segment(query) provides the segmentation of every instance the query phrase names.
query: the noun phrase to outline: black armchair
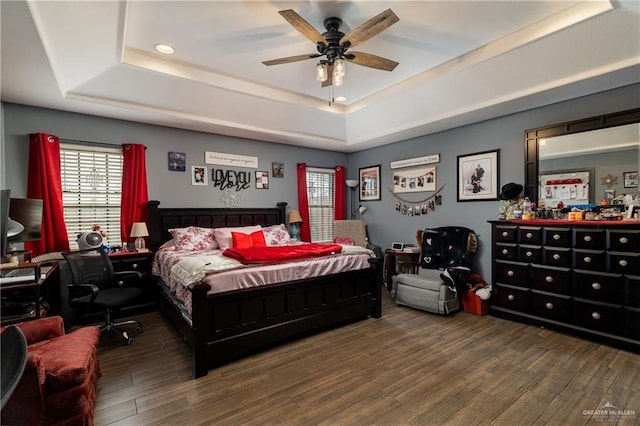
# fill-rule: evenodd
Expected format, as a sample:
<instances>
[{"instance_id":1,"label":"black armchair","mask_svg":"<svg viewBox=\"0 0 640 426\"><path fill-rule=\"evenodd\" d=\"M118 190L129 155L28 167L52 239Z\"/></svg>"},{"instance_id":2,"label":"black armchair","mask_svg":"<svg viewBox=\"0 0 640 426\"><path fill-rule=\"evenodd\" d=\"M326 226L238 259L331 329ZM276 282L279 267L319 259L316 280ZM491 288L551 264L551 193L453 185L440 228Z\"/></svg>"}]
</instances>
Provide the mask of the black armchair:
<instances>
[{"instance_id":1,"label":"black armchair","mask_svg":"<svg viewBox=\"0 0 640 426\"><path fill-rule=\"evenodd\" d=\"M129 345L134 341L122 327L129 325L135 326L135 332L142 332L142 323L134 320L114 323L112 319L113 312L123 307L133 305L144 298L145 288L126 286L128 284L142 281L142 274L136 271L127 271L115 272L112 263L104 251L100 249L89 249L62 253L67 263L74 283L68 285L68 302L70 306L82 310L95 310L96 307L105 310L105 322L99 326L100 332L118 332Z\"/></svg>"}]
</instances>

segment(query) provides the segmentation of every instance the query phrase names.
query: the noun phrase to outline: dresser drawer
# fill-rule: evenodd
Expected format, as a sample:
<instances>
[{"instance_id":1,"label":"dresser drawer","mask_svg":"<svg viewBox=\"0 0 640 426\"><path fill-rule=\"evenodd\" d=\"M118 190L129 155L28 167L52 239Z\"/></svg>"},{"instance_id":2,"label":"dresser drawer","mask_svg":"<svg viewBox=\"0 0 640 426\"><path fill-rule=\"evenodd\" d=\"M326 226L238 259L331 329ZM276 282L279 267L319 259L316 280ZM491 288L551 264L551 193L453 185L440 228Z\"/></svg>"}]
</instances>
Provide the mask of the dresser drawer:
<instances>
[{"instance_id":1,"label":"dresser drawer","mask_svg":"<svg viewBox=\"0 0 640 426\"><path fill-rule=\"evenodd\" d=\"M539 290L553 292L553 293L570 294L571 290L571 270L568 268L542 267L533 265L532 268L532 273L531 288Z\"/></svg>"},{"instance_id":2,"label":"dresser drawer","mask_svg":"<svg viewBox=\"0 0 640 426\"><path fill-rule=\"evenodd\" d=\"M625 277L621 275L617 274L599 273L583 271L574 271L574 296L598 302L605 302L617 304L624 304L625 294Z\"/></svg>"},{"instance_id":3,"label":"dresser drawer","mask_svg":"<svg viewBox=\"0 0 640 426\"><path fill-rule=\"evenodd\" d=\"M609 236L608 249L613 251L636 252L640 252L640 230L625 230L612 229L608 230Z\"/></svg>"},{"instance_id":4,"label":"dresser drawer","mask_svg":"<svg viewBox=\"0 0 640 426\"><path fill-rule=\"evenodd\" d=\"M640 275L640 253L611 252L608 252L609 262L609 269L611 272L620 273L627 275Z\"/></svg>"},{"instance_id":5,"label":"dresser drawer","mask_svg":"<svg viewBox=\"0 0 640 426\"><path fill-rule=\"evenodd\" d=\"M640 277L636 276L627 277L628 295L626 304L633 307L640 308Z\"/></svg>"},{"instance_id":6,"label":"dresser drawer","mask_svg":"<svg viewBox=\"0 0 640 426\"><path fill-rule=\"evenodd\" d=\"M594 303L580 299L575 299L575 323L580 326L612 334L623 335L625 327L625 313L621 305L617 305L598 303Z\"/></svg>"},{"instance_id":7,"label":"dresser drawer","mask_svg":"<svg viewBox=\"0 0 640 426\"><path fill-rule=\"evenodd\" d=\"M530 303L530 290L523 288L500 284L496 284L496 294L498 306L522 312L528 312Z\"/></svg>"},{"instance_id":8,"label":"dresser drawer","mask_svg":"<svg viewBox=\"0 0 640 426\"><path fill-rule=\"evenodd\" d=\"M544 247L544 264L548 265L566 267L571 267L572 261L572 253L570 248L554 247Z\"/></svg>"},{"instance_id":9,"label":"dresser drawer","mask_svg":"<svg viewBox=\"0 0 640 426\"><path fill-rule=\"evenodd\" d=\"M528 266L523 264L508 262L504 262L496 261L495 265L496 269L496 281L502 283L527 286L528 270Z\"/></svg>"},{"instance_id":10,"label":"dresser drawer","mask_svg":"<svg viewBox=\"0 0 640 426\"><path fill-rule=\"evenodd\" d=\"M496 253L495 255L497 259L508 260L517 260L518 256L518 246L515 244L500 243L496 243Z\"/></svg>"},{"instance_id":11,"label":"dresser drawer","mask_svg":"<svg viewBox=\"0 0 640 426\"><path fill-rule=\"evenodd\" d=\"M495 241L517 243L518 239L517 226L496 226L495 231Z\"/></svg>"},{"instance_id":12,"label":"dresser drawer","mask_svg":"<svg viewBox=\"0 0 640 426\"><path fill-rule=\"evenodd\" d=\"M606 256L604 250L597 250L575 249L574 252L574 259L573 264L575 269L583 269L601 271L606 270Z\"/></svg>"},{"instance_id":13,"label":"dresser drawer","mask_svg":"<svg viewBox=\"0 0 640 426\"><path fill-rule=\"evenodd\" d=\"M520 226L519 229L519 242L523 244L542 244L542 228L538 227Z\"/></svg>"},{"instance_id":14,"label":"dresser drawer","mask_svg":"<svg viewBox=\"0 0 640 426\"><path fill-rule=\"evenodd\" d=\"M518 259L520 262L535 263L542 263L542 250L541 246L520 245L518 249Z\"/></svg>"},{"instance_id":15,"label":"dresser drawer","mask_svg":"<svg viewBox=\"0 0 640 426\"><path fill-rule=\"evenodd\" d=\"M591 249L604 249L606 240L606 233L604 229L582 229L578 228L574 230L574 245L576 248Z\"/></svg>"},{"instance_id":16,"label":"dresser drawer","mask_svg":"<svg viewBox=\"0 0 640 426\"><path fill-rule=\"evenodd\" d=\"M627 319L627 324L628 336L636 340L640 340L640 309L630 308L625 308L626 315Z\"/></svg>"},{"instance_id":17,"label":"dresser drawer","mask_svg":"<svg viewBox=\"0 0 640 426\"><path fill-rule=\"evenodd\" d=\"M544 228L544 241L545 245L571 247L573 242L572 239L572 228Z\"/></svg>"},{"instance_id":18,"label":"dresser drawer","mask_svg":"<svg viewBox=\"0 0 640 426\"><path fill-rule=\"evenodd\" d=\"M572 318L572 299L568 296L546 293L533 290L531 295L532 299L532 313L538 316L562 322L571 322Z\"/></svg>"}]
</instances>

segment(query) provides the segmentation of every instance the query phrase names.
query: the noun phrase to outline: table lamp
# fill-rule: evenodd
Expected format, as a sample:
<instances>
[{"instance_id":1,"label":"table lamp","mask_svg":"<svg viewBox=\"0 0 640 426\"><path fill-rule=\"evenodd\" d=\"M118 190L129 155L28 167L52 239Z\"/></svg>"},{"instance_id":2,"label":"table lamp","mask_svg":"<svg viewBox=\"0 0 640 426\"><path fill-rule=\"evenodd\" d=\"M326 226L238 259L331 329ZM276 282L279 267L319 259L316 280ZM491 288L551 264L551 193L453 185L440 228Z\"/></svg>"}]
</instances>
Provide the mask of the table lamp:
<instances>
[{"instance_id":1,"label":"table lamp","mask_svg":"<svg viewBox=\"0 0 640 426\"><path fill-rule=\"evenodd\" d=\"M303 222L302 218L298 210L291 210L288 217L290 226L289 232L292 239L299 240L300 238L300 234L299 223Z\"/></svg>"},{"instance_id":2,"label":"table lamp","mask_svg":"<svg viewBox=\"0 0 640 426\"><path fill-rule=\"evenodd\" d=\"M136 237L135 244L136 250L140 252L147 251L144 237L150 236L145 222L136 222L132 224L132 229L130 235L132 237Z\"/></svg>"}]
</instances>

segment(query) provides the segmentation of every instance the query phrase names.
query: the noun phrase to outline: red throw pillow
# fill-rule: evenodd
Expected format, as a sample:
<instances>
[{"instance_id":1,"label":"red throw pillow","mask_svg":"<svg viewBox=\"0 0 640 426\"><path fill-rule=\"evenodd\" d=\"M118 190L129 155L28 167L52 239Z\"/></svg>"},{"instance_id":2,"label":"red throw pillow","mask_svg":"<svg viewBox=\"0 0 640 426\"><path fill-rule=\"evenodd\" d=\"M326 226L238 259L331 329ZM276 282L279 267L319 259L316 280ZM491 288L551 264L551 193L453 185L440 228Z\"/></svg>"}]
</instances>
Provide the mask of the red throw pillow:
<instances>
[{"instance_id":1,"label":"red throw pillow","mask_svg":"<svg viewBox=\"0 0 640 426\"><path fill-rule=\"evenodd\" d=\"M241 248L262 247L266 247L266 243L263 231L259 230L249 234L238 232L232 232L233 248Z\"/></svg>"}]
</instances>

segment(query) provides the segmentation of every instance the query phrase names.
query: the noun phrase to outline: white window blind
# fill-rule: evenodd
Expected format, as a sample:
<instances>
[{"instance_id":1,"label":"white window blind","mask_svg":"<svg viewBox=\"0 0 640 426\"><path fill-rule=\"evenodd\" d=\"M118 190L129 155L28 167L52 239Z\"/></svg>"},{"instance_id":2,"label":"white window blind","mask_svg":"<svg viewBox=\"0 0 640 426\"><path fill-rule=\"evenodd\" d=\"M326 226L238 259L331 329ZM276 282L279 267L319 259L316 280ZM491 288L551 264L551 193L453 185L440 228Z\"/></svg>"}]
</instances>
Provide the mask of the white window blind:
<instances>
[{"instance_id":1,"label":"white window blind","mask_svg":"<svg viewBox=\"0 0 640 426\"><path fill-rule=\"evenodd\" d=\"M94 224L99 225L102 231L108 232L107 246L121 245L120 230L120 213L123 157L120 147L91 146L71 143L61 143L61 168L64 214L71 250L79 248L76 242L78 234L91 230Z\"/></svg>"},{"instance_id":2,"label":"white window blind","mask_svg":"<svg viewBox=\"0 0 640 426\"><path fill-rule=\"evenodd\" d=\"M334 237L334 211L335 173L333 169L311 168L307 168L307 185L311 238L312 242L321 242L332 241Z\"/></svg>"}]
</instances>

